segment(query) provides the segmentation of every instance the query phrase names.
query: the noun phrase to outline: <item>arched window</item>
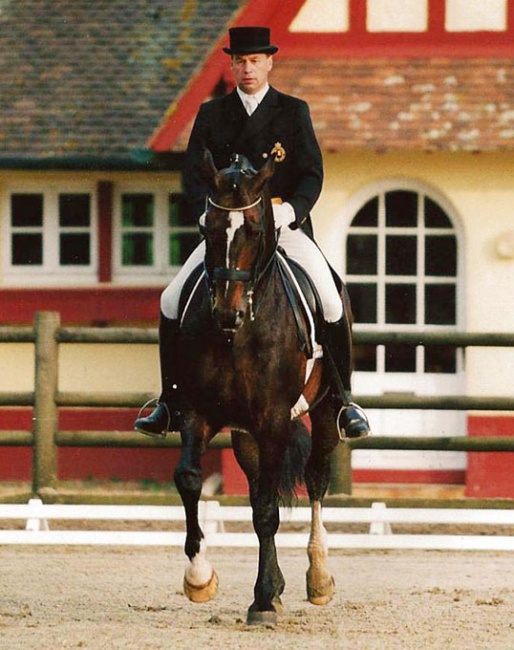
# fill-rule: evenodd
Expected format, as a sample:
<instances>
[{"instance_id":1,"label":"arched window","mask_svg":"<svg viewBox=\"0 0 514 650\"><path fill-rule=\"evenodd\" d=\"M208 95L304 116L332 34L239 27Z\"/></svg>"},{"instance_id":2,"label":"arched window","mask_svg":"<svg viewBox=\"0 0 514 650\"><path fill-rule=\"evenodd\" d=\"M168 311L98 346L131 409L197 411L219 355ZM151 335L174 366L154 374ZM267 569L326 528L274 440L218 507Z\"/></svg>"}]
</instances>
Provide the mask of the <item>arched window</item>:
<instances>
[{"instance_id":1,"label":"arched window","mask_svg":"<svg viewBox=\"0 0 514 650\"><path fill-rule=\"evenodd\" d=\"M463 237L458 216L449 201L435 190L415 181L392 179L382 181L366 188L347 203L344 213L346 228L342 241L343 271L350 293L355 319L355 329L399 332L398 343L385 345L355 345L355 371L353 375L353 391L358 395L395 393L437 396L462 394L465 380L463 351L452 346L405 345L401 341L401 332L463 329L463 277L461 265ZM374 434L408 436L466 435L466 417L464 412L443 410L367 409ZM353 465L355 471L448 471L462 473L466 463L465 455L459 452L372 450L356 450Z\"/></svg>"},{"instance_id":2,"label":"arched window","mask_svg":"<svg viewBox=\"0 0 514 650\"><path fill-rule=\"evenodd\" d=\"M346 261L345 276L351 296L356 325L362 324L371 329L408 330L421 330L454 327L458 325L459 304L458 279L458 243L455 228L448 214L439 201L424 191L413 187L390 184L362 203L350 223L346 241ZM457 373L457 358L455 349L449 346L419 348L397 344L385 346L360 346L356 348L355 370L391 373Z\"/></svg>"}]
</instances>

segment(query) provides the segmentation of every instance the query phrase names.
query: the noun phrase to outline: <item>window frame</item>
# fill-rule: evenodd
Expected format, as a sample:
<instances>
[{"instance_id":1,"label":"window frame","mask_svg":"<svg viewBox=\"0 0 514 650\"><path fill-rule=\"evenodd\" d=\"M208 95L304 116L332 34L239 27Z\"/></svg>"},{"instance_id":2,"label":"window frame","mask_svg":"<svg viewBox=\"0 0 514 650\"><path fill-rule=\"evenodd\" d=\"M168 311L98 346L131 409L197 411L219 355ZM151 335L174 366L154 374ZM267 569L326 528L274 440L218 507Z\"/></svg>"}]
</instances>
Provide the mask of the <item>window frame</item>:
<instances>
[{"instance_id":1,"label":"window frame","mask_svg":"<svg viewBox=\"0 0 514 650\"><path fill-rule=\"evenodd\" d=\"M98 218L96 200L96 184L67 180L65 185L54 183L14 183L5 188L2 201L3 225L3 236L2 257L3 277L5 285L18 286L32 286L55 285L64 286L89 284L97 281L98 267ZM42 264L17 265L12 263L12 249L13 237L17 232L17 228L12 226L11 197L15 195L40 194L43 198L43 226L28 226L24 229L27 233L39 231L42 235ZM77 233L87 232L89 236L89 263L77 265L71 264L60 264L60 235L70 233L70 226L60 226L59 196L67 194L87 194L89 198L89 225L77 227Z\"/></svg>"},{"instance_id":2,"label":"window frame","mask_svg":"<svg viewBox=\"0 0 514 650\"><path fill-rule=\"evenodd\" d=\"M198 244L200 240L200 235L197 224L193 223L183 226L169 227L169 195L183 195L182 188L175 183L167 185L151 183L128 184L116 183L113 199L113 242L112 259L113 281L122 284L161 284L169 282L180 270L182 264L172 265L168 263L169 255L169 236L171 232L178 234L198 234ZM152 233L153 257L154 261L152 265L123 265L122 258L123 234L125 230L122 221L122 205L123 195L146 194L151 194L154 198L154 217L152 225L144 228Z\"/></svg>"},{"instance_id":3,"label":"window frame","mask_svg":"<svg viewBox=\"0 0 514 650\"><path fill-rule=\"evenodd\" d=\"M422 182L401 178L389 178L368 185L349 199L344 209L344 213L338 221L339 232L331 247L334 252L338 251L338 262L336 266L348 284L359 282L374 284L377 289L377 317L375 323L354 323L354 330L373 331L459 331L464 328L465 306L463 235L462 223L450 201L434 188ZM396 234L409 235L413 229L406 227L391 227L379 222L377 227L359 226L351 226L353 220L360 209L369 201L375 197L379 197L379 211L383 209L382 203L386 193L396 190L414 192L421 198L418 202L417 241L418 250L416 280L416 323L410 324L386 323L386 312L385 292L387 283L398 284L405 282L412 284L411 277L380 275L381 271L385 269L385 260L379 259L377 273L372 275L346 275L346 245L348 234L377 234L377 255L384 255L386 235ZM425 240L428 235L451 234L455 236L457 248L456 254L457 258L456 272L451 281L455 286L455 293L457 302L454 325L425 324L423 289L429 284L447 284L449 276L427 276L423 268ZM397 376L399 385L404 384L404 377L416 375L421 383L430 383L430 376L435 375L440 381L444 381L444 376L460 376L464 370L464 355L462 350L457 350L456 369L455 373L430 373L424 371L424 346L416 346L416 372L393 372L385 370L385 346L381 345L377 347L375 370L358 370L366 375L386 376L392 380ZM427 228L420 226L419 213L424 197L428 197L437 203L446 214L452 224L452 229ZM418 236L422 230L424 237ZM385 241L381 247L379 240Z\"/></svg>"}]
</instances>

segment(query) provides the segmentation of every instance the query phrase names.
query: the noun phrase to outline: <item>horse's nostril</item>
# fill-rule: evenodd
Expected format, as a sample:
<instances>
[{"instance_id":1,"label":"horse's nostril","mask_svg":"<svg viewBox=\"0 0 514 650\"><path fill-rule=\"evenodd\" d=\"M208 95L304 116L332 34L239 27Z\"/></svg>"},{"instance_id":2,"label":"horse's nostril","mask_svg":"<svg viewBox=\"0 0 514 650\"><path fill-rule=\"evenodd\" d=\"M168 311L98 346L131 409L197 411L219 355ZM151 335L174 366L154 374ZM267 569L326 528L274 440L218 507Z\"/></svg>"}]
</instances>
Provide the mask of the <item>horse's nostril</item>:
<instances>
[{"instance_id":1,"label":"horse's nostril","mask_svg":"<svg viewBox=\"0 0 514 650\"><path fill-rule=\"evenodd\" d=\"M243 325L245 314L244 310L234 310L228 309L226 310L219 307L213 307L212 312L214 319L223 331L234 331L238 329Z\"/></svg>"}]
</instances>

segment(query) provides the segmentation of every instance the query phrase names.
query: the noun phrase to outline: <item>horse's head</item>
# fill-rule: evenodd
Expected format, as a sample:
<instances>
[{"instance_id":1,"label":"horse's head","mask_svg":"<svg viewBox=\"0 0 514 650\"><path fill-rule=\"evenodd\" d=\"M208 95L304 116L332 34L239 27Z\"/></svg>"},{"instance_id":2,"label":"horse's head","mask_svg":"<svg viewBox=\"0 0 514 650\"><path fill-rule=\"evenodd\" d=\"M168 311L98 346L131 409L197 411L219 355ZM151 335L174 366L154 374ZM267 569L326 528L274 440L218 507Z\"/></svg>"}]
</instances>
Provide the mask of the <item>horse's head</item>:
<instances>
[{"instance_id":1,"label":"horse's head","mask_svg":"<svg viewBox=\"0 0 514 650\"><path fill-rule=\"evenodd\" d=\"M205 157L205 166L211 189L211 195L208 199L205 218L206 270L210 281L213 313L218 324L224 331L233 332L241 327L248 311L253 319L253 293L276 248L276 238L270 197L266 185L274 170L274 160L271 156L260 171L256 171L244 156L234 155L231 166L218 172L211 155L207 150Z\"/></svg>"}]
</instances>

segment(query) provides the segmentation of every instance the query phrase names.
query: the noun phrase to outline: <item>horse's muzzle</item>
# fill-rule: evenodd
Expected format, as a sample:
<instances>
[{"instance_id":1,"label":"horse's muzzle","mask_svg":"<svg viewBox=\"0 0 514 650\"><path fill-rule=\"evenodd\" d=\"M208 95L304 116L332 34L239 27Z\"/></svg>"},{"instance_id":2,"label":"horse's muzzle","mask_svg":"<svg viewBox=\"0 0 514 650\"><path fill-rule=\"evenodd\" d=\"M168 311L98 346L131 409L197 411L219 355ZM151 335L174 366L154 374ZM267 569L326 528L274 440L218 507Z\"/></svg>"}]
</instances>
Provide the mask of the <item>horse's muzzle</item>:
<instances>
[{"instance_id":1,"label":"horse's muzzle","mask_svg":"<svg viewBox=\"0 0 514 650\"><path fill-rule=\"evenodd\" d=\"M213 308L212 313L215 320L220 329L227 333L234 333L243 325L245 317L245 312L242 310L224 309L215 305Z\"/></svg>"}]
</instances>

